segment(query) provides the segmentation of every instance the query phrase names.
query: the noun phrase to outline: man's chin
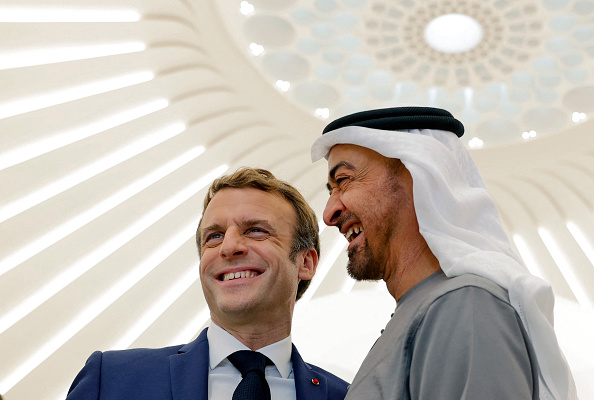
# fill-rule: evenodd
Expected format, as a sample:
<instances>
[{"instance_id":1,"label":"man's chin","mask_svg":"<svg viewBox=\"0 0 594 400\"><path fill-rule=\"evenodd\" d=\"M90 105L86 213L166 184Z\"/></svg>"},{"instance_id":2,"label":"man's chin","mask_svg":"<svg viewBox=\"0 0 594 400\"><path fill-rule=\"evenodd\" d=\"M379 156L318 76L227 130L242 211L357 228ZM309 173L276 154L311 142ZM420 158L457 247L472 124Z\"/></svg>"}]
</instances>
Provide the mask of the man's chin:
<instances>
[{"instance_id":1,"label":"man's chin","mask_svg":"<svg viewBox=\"0 0 594 400\"><path fill-rule=\"evenodd\" d=\"M381 277L378 277L374 274L370 274L365 268L362 268L354 267L350 265L348 266L347 267L347 272L350 277L358 281L377 281L381 279Z\"/></svg>"},{"instance_id":2,"label":"man's chin","mask_svg":"<svg viewBox=\"0 0 594 400\"><path fill-rule=\"evenodd\" d=\"M381 280L383 276L379 265L370 253L367 247L360 249L360 245L349 250L348 253L349 260L347 266L347 272L350 277L358 281L374 281Z\"/></svg>"}]
</instances>

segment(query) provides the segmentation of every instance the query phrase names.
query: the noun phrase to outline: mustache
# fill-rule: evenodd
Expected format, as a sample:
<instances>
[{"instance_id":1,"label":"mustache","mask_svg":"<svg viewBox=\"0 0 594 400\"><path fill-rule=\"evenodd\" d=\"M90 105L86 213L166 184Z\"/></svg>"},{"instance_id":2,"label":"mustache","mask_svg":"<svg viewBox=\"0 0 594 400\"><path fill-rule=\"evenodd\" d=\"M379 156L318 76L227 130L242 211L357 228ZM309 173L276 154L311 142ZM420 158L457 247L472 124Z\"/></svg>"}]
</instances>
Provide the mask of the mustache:
<instances>
[{"instance_id":1,"label":"mustache","mask_svg":"<svg viewBox=\"0 0 594 400\"><path fill-rule=\"evenodd\" d=\"M343 225L353 220L359 220L358 216L351 212L347 212L349 213L342 213L338 221L336 223L336 227L340 230L338 231L342 231L342 229Z\"/></svg>"}]
</instances>

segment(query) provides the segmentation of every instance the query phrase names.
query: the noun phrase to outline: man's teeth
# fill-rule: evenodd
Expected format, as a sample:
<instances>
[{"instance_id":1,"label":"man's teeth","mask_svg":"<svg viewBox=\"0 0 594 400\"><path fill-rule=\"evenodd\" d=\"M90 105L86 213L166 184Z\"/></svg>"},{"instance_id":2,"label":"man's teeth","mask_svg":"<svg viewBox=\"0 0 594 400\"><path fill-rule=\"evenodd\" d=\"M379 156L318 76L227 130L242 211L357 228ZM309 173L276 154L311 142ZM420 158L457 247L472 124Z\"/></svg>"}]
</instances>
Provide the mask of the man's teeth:
<instances>
[{"instance_id":1,"label":"man's teeth","mask_svg":"<svg viewBox=\"0 0 594 400\"><path fill-rule=\"evenodd\" d=\"M361 232L363 232L363 227L361 226L354 226L350 228L345 235L346 239L350 242L355 237L352 237L353 233L356 235L357 235Z\"/></svg>"},{"instance_id":2,"label":"man's teeth","mask_svg":"<svg viewBox=\"0 0 594 400\"><path fill-rule=\"evenodd\" d=\"M258 275L255 271L241 271L239 272L234 272L228 273L223 275L223 281L226 281L239 278L249 278L254 277Z\"/></svg>"}]
</instances>

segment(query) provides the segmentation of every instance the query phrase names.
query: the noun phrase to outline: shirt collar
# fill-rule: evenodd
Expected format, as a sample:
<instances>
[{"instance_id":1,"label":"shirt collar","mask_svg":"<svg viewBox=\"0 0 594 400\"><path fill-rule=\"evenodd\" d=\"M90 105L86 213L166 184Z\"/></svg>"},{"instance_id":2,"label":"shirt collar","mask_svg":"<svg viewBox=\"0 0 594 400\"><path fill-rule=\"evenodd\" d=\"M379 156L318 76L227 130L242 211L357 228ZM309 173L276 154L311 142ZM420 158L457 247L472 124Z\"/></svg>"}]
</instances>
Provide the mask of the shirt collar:
<instances>
[{"instance_id":1,"label":"shirt collar","mask_svg":"<svg viewBox=\"0 0 594 400\"><path fill-rule=\"evenodd\" d=\"M231 354L240 350L251 350L228 332L211 321L207 334L209 346L209 365L212 370L216 367ZM275 365L280 374L284 378L288 378L292 370L291 356L292 352L292 342L290 334L288 337L277 342L269 345L257 350L259 352L267 356Z\"/></svg>"}]
</instances>

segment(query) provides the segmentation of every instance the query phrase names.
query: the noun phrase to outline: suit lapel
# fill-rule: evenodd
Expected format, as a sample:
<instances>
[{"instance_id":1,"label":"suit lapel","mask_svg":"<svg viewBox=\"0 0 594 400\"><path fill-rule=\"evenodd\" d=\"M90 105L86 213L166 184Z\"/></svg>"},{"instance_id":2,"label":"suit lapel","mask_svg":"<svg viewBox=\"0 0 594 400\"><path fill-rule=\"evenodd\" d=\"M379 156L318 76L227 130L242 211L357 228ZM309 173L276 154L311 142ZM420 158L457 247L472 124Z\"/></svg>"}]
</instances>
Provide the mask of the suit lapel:
<instances>
[{"instance_id":1,"label":"suit lapel","mask_svg":"<svg viewBox=\"0 0 594 400\"><path fill-rule=\"evenodd\" d=\"M295 382L296 396L296 400L326 400L328 397L328 387L326 378L312 370L310 366L305 363L298 352L295 346L293 345L291 360L292 362Z\"/></svg>"},{"instance_id":2,"label":"suit lapel","mask_svg":"<svg viewBox=\"0 0 594 400\"><path fill-rule=\"evenodd\" d=\"M208 381L209 359L209 350L207 337L206 333L208 329L204 329L196 340L182 347L177 354L169 357L173 400L208 400Z\"/></svg>"}]
</instances>

